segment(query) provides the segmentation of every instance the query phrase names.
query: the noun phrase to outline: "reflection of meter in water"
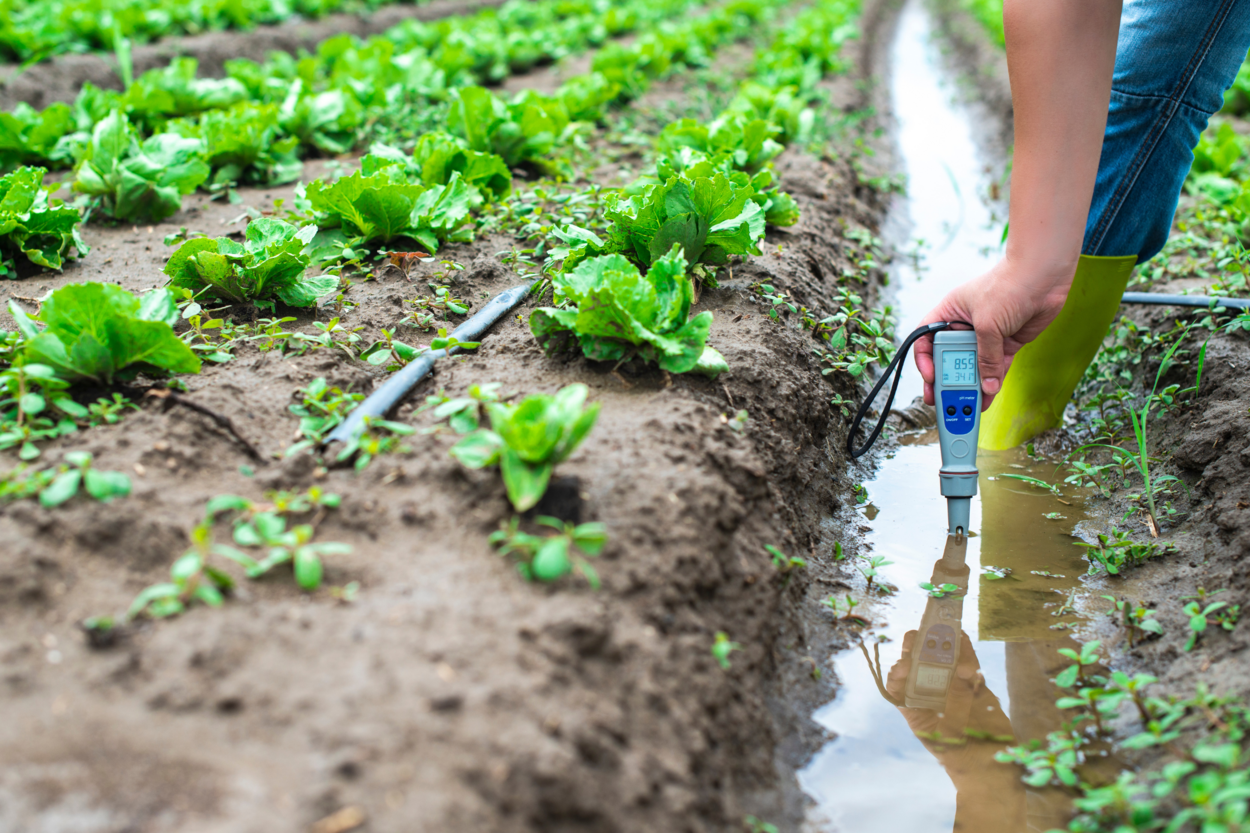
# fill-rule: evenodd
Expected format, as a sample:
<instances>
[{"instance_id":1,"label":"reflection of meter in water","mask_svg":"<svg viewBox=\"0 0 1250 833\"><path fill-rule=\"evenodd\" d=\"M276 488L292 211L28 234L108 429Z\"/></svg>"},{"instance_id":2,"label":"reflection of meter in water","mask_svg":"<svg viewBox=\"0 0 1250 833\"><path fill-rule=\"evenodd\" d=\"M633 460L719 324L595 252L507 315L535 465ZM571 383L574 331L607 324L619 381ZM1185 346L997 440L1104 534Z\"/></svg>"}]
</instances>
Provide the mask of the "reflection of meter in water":
<instances>
[{"instance_id":1,"label":"reflection of meter in water","mask_svg":"<svg viewBox=\"0 0 1250 833\"><path fill-rule=\"evenodd\" d=\"M911 662L905 690L904 705L910 708L927 708L941 712L945 710L948 691L959 661L961 640L961 622L964 596L968 585L969 569L965 562L967 538L949 538L942 558L935 564L931 585L953 584L958 588L939 598L929 597L911 652Z\"/></svg>"},{"instance_id":2,"label":"reflection of meter in water","mask_svg":"<svg viewBox=\"0 0 1250 833\"><path fill-rule=\"evenodd\" d=\"M968 534L971 499L977 492L976 453L981 406L981 394L977 369L976 334L972 331L943 330L934 336L935 396L942 461L940 473L941 493L948 498L948 530L950 534Z\"/></svg>"}]
</instances>

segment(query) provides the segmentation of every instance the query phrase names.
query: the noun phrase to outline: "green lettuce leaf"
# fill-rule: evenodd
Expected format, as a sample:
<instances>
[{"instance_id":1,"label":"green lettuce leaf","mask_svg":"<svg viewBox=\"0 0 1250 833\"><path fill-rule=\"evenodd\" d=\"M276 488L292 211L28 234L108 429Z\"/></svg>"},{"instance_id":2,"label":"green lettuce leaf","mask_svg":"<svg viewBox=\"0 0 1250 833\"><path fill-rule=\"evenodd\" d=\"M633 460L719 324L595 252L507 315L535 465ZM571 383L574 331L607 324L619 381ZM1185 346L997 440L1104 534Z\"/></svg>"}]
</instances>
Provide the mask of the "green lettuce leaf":
<instances>
[{"instance_id":1,"label":"green lettuce leaf","mask_svg":"<svg viewBox=\"0 0 1250 833\"><path fill-rule=\"evenodd\" d=\"M75 190L100 198L101 208L109 215L125 220L160 221L180 209L182 196L190 193L208 178L209 168L203 158L204 146L201 140L162 132L139 144L134 130L122 113L115 111L96 125L77 171Z\"/></svg>"},{"instance_id":2,"label":"green lettuce leaf","mask_svg":"<svg viewBox=\"0 0 1250 833\"><path fill-rule=\"evenodd\" d=\"M80 218L77 210L49 197L48 189L43 186L43 178L46 172L43 168L23 167L0 178L0 276L10 273L20 259L48 269L61 269L65 259L76 255L84 255L90 250L80 237L78 229Z\"/></svg>"},{"instance_id":3,"label":"green lettuce leaf","mask_svg":"<svg viewBox=\"0 0 1250 833\"><path fill-rule=\"evenodd\" d=\"M73 115L68 105L57 101L39 112L28 104L20 102L11 111L0 113L0 172L7 172L19 165L35 162L44 163L52 160L53 151L61 138L74 129Z\"/></svg>"},{"instance_id":4,"label":"green lettuce leaf","mask_svg":"<svg viewBox=\"0 0 1250 833\"><path fill-rule=\"evenodd\" d=\"M531 313L530 329L548 354L569 348L574 341L588 359L603 361L618 361L637 356L675 374L697 370L713 376L724 370L724 360L713 350L705 362L706 343L713 319L711 311L689 318L694 288L685 273L686 263L680 243L674 243L668 253L655 260L644 276L623 254L612 254L591 258L552 278L558 294L572 305L568 308L541 308Z\"/></svg>"},{"instance_id":5,"label":"green lettuce leaf","mask_svg":"<svg viewBox=\"0 0 1250 833\"><path fill-rule=\"evenodd\" d=\"M142 299L114 285L95 283L67 285L53 293L44 303L35 319L44 325L42 332L27 341L16 361L21 364L42 364L53 368L58 376L69 382L90 381L100 384L110 384L116 379L129 379L141 371L151 373L199 373L200 361L186 344L177 337L167 320L173 301L168 289L153 290L162 297Z\"/></svg>"},{"instance_id":6,"label":"green lettuce leaf","mask_svg":"<svg viewBox=\"0 0 1250 833\"><path fill-rule=\"evenodd\" d=\"M479 192L465 183L457 172L452 173L447 184L430 186L409 183L402 166L366 156L362 161L362 170L329 184L317 179L306 188L306 196L316 216L318 226L323 229L341 229L355 245L388 244L401 239L414 241L431 253L435 253L442 242L472 240L472 229L464 228L475 201L481 201Z\"/></svg>"},{"instance_id":7,"label":"green lettuce leaf","mask_svg":"<svg viewBox=\"0 0 1250 833\"><path fill-rule=\"evenodd\" d=\"M305 277L305 270L310 266L310 257L305 251L317 229L313 225L301 229L276 218L259 218L248 224L242 246L229 238L196 238L184 242L168 261L163 271L170 277L170 285L188 289L197 294L205 291L221 300L236 302L272 302L275 298L291 306L307 307L338 287L338 278L332 275Z\"/></svg>"}]
</instances>

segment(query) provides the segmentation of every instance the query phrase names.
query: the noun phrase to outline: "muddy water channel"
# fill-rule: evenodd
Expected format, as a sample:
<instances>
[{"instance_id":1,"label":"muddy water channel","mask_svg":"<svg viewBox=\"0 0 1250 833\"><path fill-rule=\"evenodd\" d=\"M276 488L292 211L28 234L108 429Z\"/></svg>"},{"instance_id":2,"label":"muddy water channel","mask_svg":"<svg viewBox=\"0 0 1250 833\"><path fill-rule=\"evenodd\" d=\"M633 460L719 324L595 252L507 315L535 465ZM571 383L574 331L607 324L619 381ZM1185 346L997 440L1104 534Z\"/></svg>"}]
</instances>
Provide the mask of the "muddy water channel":
<instances>
[{"instance_id":1,"label":"muddy water channel","mask_svg":"<svg viewBox=\"0 0 1250 833\"><path fill-rule=\"evenodd\" d=\"M972 515L973 536L960 543L946 536L946 503L939 491L937 430L904 436L866 484L870 502L862 509L868 531L862 559L879 555L890 561L877 576L894 589L855 609L871 622L860 645L833 658L839 685L837 696L814 717L836 735L799 776L814 803L808 829L867 833L903 831L910 833L1020 833L1063 826L1068 807L1058 793L1025 788L1017 769L993 760L1004 746L1043 737L1062 723L1051 678L1069 663L1057 651L1074 645L1067 631L1081 621L1071 607L1085 564L1070 532L1083 517L1081 496L1067 491L1060 497L1012 476L1057 480L1057 461L1033 460L1020 451L979 453L980 484ZM900 333L906 333L954 285L991 266L1000 245L1002 207L985 203L991 169L977 156L977 113L959 102L956 75L943 64L928 12L919 0L910 0L901 13L890 55L892 104L897 121L897 145L909 185L886 226L891 245L916 256L898 258L892 277ZM904 404L921 393L921 380L909 358L897 401ZM940 598L931 597L919 583L955 586Z\"/></svg>"}]
</instances>

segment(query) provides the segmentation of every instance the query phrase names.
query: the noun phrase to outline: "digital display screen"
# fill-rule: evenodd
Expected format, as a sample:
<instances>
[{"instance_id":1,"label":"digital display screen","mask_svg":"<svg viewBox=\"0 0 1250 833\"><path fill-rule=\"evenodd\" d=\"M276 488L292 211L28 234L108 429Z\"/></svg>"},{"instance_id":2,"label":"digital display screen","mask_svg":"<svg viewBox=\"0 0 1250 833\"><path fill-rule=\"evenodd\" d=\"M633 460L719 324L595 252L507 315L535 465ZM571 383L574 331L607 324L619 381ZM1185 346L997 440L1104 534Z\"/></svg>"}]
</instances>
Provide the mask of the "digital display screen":
<instances>
[{"instance_id":1,"label":"digital display screen","mask_svg":"<svg viewBox=\"0 0 1250 833\"><path fill-rule=\"evenodd\" d=\"M916 685L917 690L936 692L945 692L948 686L951 672L949 668L920 663L917 670Z\"/></svg>"},{"instance_id":2,"label":"digital display screen","mask_svg":"<svg viewBox=\"0 0 1250 833\"><path fill-rule=\"evenodd\" d=\"M942 384L948 386L958 386L962 385L975 386L977 382L976 351L955 351L947 350L942 352Z\"/></svg>"}]
</instances>

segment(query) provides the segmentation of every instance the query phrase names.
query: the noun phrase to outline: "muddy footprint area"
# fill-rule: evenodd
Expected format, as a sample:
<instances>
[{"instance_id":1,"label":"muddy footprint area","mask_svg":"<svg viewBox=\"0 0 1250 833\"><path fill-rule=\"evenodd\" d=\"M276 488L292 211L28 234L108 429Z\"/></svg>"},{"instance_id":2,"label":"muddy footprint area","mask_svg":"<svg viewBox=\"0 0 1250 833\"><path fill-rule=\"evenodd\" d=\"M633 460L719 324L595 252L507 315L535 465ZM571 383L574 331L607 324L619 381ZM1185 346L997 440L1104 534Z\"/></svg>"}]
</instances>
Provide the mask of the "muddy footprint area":
<instances>
[{"instance_id":1,"label":"muddy footprint area","mask_svg":"<svg viewBox=\"0 0 1250 833\"><path fill-rule=\"evenodd\" d=\"M737 830L748 813L795 825L803 810L792 768L820 738L787 688L827 699L831 680L811 673L827 650L808 647L805 598L842 581L828 519L853 498L842 467L845 421L829 399L855 396L850 383L822 375L807 332L768 315L749 285L764 280L817 307L862 256L843 237L849 227L876 233L883 199L862 181L848 135L846 153L821 159L791 149L778 162L781 182L803 209L799 225L769 235L767 253L702 295L697 308L715 313L710 340L732 367L717 381L543 355L526 325L534 299L495 326L477 350L443 361L392 416L421 428L433 427L424 397L499 381L505 393L548 393L579 381L603 407L597 425L557 477L540 513L606 524L609 543L594 563L603 587L595 592L575 578L553 586L524 583L487 540L513 514L497 472L467 470L447 454L456 437L441 429L408 437L404 453L383 455L362 472L283 452L294 442L296 392L319 378L346 392L369 393L386 374L332 346L291 355L241 344L232 360L187 378L184 398L230 418L238 437L198 410L131 391L141 408L120 421L54 442L44 454L89 450L99 468L130 473L135 491L124 501L47 509L25 500L0 507L0 829L24 830ZM341 506L317 516L317 539L351 545L351 554L326 557L326 587L360 586L354 597L301 593L285 574L241 584L222 607L124 627L109 644L92 647L78 625L85 617L120 614L143 587L165 580L212 497L315 487L341 496ZM68 269L0 287L0 302L28 300L70 282L97 279L138 291L163 284L164 236L186 226L220 236L241 207L195 197L167 222L150 227L85 227L93 255ZM350 289L357 306L341 316L366 342L399 325L408 299L439 269L436 263L404 275L392 268ZM438 254L465 266L452 288L474 305L523 280L500 258L516 241L489 234ZM856 91L870 72L871 19L830 117L864 106ZM781 575L765 546L807 559L808 568ZM286 190L243 190L243 203L264 210ZM720 632L739 645L723 669L710 651ZM881 275L857 290L874 300ZM229 540L230 524L216 525L217 540Z\"/></svg>"}]
</instances>

